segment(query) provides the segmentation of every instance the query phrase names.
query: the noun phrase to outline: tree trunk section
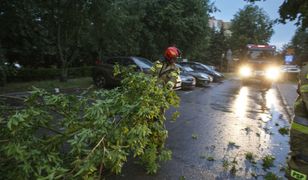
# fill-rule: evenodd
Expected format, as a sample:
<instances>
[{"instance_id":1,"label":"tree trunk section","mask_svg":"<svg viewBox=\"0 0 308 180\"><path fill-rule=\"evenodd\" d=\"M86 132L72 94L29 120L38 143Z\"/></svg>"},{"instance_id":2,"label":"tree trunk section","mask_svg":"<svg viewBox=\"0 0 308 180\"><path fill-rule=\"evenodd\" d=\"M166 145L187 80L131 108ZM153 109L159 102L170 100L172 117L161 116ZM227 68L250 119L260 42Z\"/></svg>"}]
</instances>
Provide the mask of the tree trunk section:
<instances>
[{"instance_id":1,"label":"tree trunk section","mask_svg":"<svg viewBox=\"0 0 308 180\"><path fill-rule=\"evenodd\" d=\"M59 55L61 62L61 70L60 81L63 82L67 82L68 76L68 74L67 59L68 58L64 57L63 50L61 44L61 27L62 26L58 25L57 32L57 46Z\"/></svg>"},{"instance_id":2,"label":"tree trunk section","mask_svg":"<svg viewBox=\"0 0 308 180\"><path fill-rule=\"evenodd\" d=\"M6 74L5 69L4 69L0 67L0 87L4 87L7 83L7 78Z\"/></svg>"},{"instance_id":3,"label":"tree trunk section","mask_svg":"<svg viewBox=\"0 0 308 180\"><path fill-rule=\"evenodd\" d=\"M61 82L67 82L68 78L68 66L67 68L64 64L61 68L61 72L60 79Z\"/></svg>"}]
</instances>

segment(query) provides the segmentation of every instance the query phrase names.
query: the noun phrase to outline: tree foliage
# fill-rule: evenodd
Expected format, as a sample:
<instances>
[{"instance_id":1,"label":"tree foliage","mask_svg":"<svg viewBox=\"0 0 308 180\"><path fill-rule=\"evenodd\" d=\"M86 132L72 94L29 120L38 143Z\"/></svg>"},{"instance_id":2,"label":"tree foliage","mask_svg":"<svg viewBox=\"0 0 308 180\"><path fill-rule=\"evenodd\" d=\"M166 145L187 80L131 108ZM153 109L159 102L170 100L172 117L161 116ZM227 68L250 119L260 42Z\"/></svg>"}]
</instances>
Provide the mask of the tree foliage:
<instances>
[{"instance_id":1,"label":"tree foliage","mask_svg":"<svg viewBox=\"0 0 308 180\"><path fill-rule=\"evenodd\" d=\"M62 69L62 80L67 79L67 71L68 67L94 63L96 58L102 59L106 56L124 55L138 55L153 59L159 57L165 48L171 44L176 44L184 53L189 58L199 58L205 56L204 52L208 44L209 35L208 20L208 13L211 11L212 7L207 0L153 0L149 1L131 0L109 0L105 1L99 0L76 1L71 0L55 1L33 0L26 1L10 0L4 0L1 5L0 10L0 38L2 46L5 50L5 55L8 61L17 61L24 66L38 67L55 66Z\"/></svg>"},{"instance_id":2,"label":"tree foliage","mask_svg":"<svg viewBox=\"0 0 308 180\"><path fill-rule=\"evenodd\" d=\"M285 23L289 20L290 21L297 20L297 25L300 25L304 27L308 27L308 1L306 0L284 0L282 4L280 5L279 9L280 17L279 21L283 23ZM247 0L245 1L254 2L259 1L261 0Z\"/></svg>"},{"instance_id":3,"label":"tree foliage","mask_svg":"<svg viewBox=\"0 0 308 180\"><path fill-rule=\"evenodd\" d=\"M109 171L120 173L123 166L130 156L136 157L139 163L143 164L148 173L155 173L159 167L159 162L170 159L172 153L163 145L168 135L164 125L165 117L161 112L161 108L167 109L170 105L177 106L180 102L175 92L157 86L158 79L141 73L134 73L130 71L117 69L117 73L123 77L122 88L92 92L86 92L79 96L59 94L52 94L37 88L26 101L25 108L9 115L0 117L1 132L0 147L0 179L99 179Z\"/></svg>"},{"instance_id":4,"label":"tree foliage","mask_svg":"<svg viewBox=\"0 0 308 180\"><path fill-rule=\"evenodd\" d=\"M232 24L231 27L232 35L231 40L233 50L243 50L247 44L264 44L268 43L273 33L273 22L263 10L257 6L251 5L247 5L242 9L233 16L235 17L231 20Z\"/></svg>"},{"instance_id":5,"label":"tree foliage","mask_svg":"<svg viewBox=\"0 0 308 180\"><path fill-rule=\"evenodd\" d=\"M307 61L308 57L308 32L302 28L298 28L295 34L292 39L291 43L291 47L294 48L296 59L296 61L300 64L302 62Z\"/></svg>"},{"instance_id":6,"label":"tree foliage","mask_svg":"<svg viewBox=\"0 0 308 180\"><path fill-rule=\"evenodd\" d=\"M211 29L210 34L209 46L208 47L206 59L207 63L209 63L215 65L221 65L222 55L222 54L226 53L226 52L229 47L227 38L224 34L224 28L223 26L218 30L214 29Z\"/></svg>"}]
</instances>

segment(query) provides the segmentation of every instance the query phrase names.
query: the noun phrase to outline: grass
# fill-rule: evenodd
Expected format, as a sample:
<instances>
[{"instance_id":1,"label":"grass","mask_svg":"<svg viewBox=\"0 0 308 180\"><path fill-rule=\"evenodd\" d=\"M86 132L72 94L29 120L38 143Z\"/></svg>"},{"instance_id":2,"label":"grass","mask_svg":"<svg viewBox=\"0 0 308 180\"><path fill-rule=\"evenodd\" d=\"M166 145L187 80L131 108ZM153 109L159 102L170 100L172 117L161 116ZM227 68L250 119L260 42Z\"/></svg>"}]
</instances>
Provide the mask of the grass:
<instances>
[{"instance_id":1,"label":"grass","mask_svg":"<svg viewBox=\"0 0 308 180\"><path fill-rule=\"evenodd\" d=\"M269 169L269 168L274 166L274 163L275 157L271 155L267 155L262 159L263 163L262 165L264 169Z\"/></svg>"},{"instance_id":2,"label":"grass","mask_svg":"<svg viewBox=\"0 0 308 180\"><path fill-rule=\"evenodd\" d=\"M55 88L65 89L68 88L86 88L92 85L93 83L92 79L89 77L83 77L85 78L70 79L66 82L61 82L58 80L37 81L28 82L12 83L7 84L5 87L1 87L0 90L0 94L4 93L15 92L20 92L27 91L31 90L32 86L34 86L38 88L42 88L48 90L52 90Z\"/></svg>"},{"instance_id":3,"label":"grass","mask_svg":"<svg viewBox=\"0 0 308 180\"><path fill-rule=\"evenodd\" d=\"M223 164L222 165L225 171L228 170L228 169L230 165L229 161L226 159L224 161L223 159Z\"/></svg>"},{"instance_id":4,"label":"grass","mask_svg":"<svg viewBox=\"0 0 308 180\"><path fill-rule=\"evenodd\" d=\"M284 136L284 135L288 135L289 133L289 128L285 127L283 128L281 128L279 129L279 133Z\"/></svg>"}]
</instances>

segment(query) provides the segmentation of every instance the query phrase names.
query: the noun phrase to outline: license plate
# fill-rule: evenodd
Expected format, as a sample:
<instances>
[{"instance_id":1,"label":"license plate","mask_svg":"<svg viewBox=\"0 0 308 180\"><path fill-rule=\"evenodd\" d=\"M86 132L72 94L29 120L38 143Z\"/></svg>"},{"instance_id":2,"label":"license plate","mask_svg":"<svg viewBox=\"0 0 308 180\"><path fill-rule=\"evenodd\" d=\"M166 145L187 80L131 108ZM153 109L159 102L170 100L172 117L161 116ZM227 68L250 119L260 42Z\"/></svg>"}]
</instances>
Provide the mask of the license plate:
<instances>
[{"instance_id":1,"label":"license plate","mask_svg":"<svg viewBox=\"0 0 308 180\"><path fill-rule=\"evenodd\" d=\"M297 180L307 180L307 176L306 175L301 173L294 170L291 170L291 177L295 178Z\"/></svg>"},{"instance_id":2,"label":"license plate","mask_svg":"<svg viewBox=\"0 0 308 180\"><path fill-rule=\"evenodd\" d=\"M256 76L260 76L264 75L264 71L256 71L255 74Z\"/></svg>"}]
</instances>

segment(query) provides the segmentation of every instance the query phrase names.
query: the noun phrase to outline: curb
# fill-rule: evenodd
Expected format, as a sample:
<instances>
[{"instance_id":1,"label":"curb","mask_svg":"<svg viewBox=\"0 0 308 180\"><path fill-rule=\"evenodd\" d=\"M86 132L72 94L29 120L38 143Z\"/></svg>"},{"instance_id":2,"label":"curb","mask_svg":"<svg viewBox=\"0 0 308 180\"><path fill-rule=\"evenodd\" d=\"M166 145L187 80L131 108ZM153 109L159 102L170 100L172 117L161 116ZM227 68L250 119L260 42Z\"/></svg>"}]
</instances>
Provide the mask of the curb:
<instances>
[{"instance_id":1,"label":"curb","mask_svg":"<svg viewBox=\"0 0 308 180\"><path fill-rule=\"evenodd\" d=\"M291 122L293 118L293 113L294 115L293 110L294 109L290 107L287 102L285 98L282 94L278 84L276 84L276 88L277 88L280 99L281 99L284 106L284 108L288 116L289 123L290 122Z\"/></svg>"}]
</instances>

